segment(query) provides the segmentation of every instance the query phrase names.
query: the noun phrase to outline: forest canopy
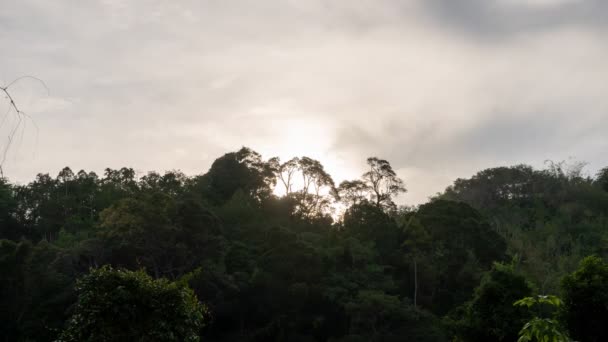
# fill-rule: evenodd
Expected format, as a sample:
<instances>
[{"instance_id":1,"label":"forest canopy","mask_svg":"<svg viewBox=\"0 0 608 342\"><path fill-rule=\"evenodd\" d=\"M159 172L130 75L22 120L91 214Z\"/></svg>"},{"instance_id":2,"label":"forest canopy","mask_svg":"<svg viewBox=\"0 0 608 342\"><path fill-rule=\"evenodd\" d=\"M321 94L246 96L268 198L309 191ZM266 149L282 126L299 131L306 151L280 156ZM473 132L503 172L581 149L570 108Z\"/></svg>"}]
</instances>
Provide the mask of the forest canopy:
<instances>
[{"instance_id":1,"label":"forest canopy","mask_svg":"<svg viewBox=\"0 0 608 342\"><path fill-rule=\"evenodd\" d=\"M386 160L370 156L360 178L336 183L320 162L304 155L283 162L278 158L265 159L258 153L246 147L219 157L205 174L188 176L179 171L151 172L139 178L132 168L106 169L102 175L65 168L55 176L40 174L28 184L14 184L3 178L0 182L0 328L2 341L102 341L121 340L198 341L512 341L544 322L561 335L579 341L601 341L607 336L608 278L606 259L608 248L608 169L604 169L595 177L584 176L580 168L552 162L542 171L525 165L484 169L470 178L458 180L424 204L416 207L399 206L394 200L408 188ZM543 309L541 317L525 305L556 306ZM548 293L564 299L560 301L544 299ZM276 196L275 186L285 190Z\"/></svg>"}]
</instances>

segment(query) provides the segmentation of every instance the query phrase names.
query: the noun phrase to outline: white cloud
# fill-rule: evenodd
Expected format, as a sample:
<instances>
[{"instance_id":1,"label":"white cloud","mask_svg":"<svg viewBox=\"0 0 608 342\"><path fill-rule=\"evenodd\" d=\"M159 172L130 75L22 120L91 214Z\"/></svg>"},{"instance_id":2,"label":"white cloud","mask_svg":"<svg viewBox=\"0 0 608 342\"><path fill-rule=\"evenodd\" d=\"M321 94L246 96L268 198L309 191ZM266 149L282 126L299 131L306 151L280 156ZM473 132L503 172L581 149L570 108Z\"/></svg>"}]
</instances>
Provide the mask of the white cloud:
<instances>
[{"instance_id":1,"label":"white cloud","mask_svg":"<svg viewBox=\"0 0 608 342\"><path fill-rule=\"evenodd\" d=\"M446 186L450 180L496 164L530 162L539 164L547 158L564 159L571 155L590 162L593 169L608 164L605 149L608 62L602 18L597 18L584 25L572 25L600 4L594 0L586 7L580 2L501 0L493 15L503 14L512 21L481 21L471 14L487 13L488 6L477 0L463 0L458 11L444 0L322 1L93 1L85 2L26 0L0 4L0 38L5 42L0 60L0 79L6 82L25 73L45 79L53 96L40 95L25 103L39 127L38 145L26 134L21 152L14 151L4 170L11 178L27 182L38 172L56 173L64 166L97 170L128 165L144 171L179 168L191 174L206 171L215 157L246 144L268 157L307 154L320 159L338 179L360 175L365 158L370 155L388 158L403 174L412 191L403 200L416 203ZM563 8L574 9L572 18L562 15ZM528 25L532 16L538 17L538 25ZM20 91L32 89L24 83Z\"/></svg>"}]
</instances>

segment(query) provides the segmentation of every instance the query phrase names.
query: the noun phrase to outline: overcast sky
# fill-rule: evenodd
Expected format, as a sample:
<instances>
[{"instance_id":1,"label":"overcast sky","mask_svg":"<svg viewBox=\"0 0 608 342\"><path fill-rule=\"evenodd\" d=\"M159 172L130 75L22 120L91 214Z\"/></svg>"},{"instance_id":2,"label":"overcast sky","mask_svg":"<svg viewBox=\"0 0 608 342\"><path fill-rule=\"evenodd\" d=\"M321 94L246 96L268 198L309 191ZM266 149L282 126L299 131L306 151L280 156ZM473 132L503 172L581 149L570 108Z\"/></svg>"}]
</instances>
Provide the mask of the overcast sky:
<instances>
[{"instance_id":1,"label":"overcast sky","mask_svg":"<svg viewBox=\"0 0 608 342\"><path fill-rule=\"evenodd\" d=\"M16 136L4 166L6 177L24 183L42 171L55 175L63 166L100 172L106 167L130 166L141 172L179 169L191 175L205 172L216 157L245 145L269 157L309 156L320 160L338 181L362 174L365 158L373 155L389 160L410 189L402 202L416 204L450 184L456 177L468 177L482 168L525 162L541 168L546 159L587 161L590 175L608 163L608 1L602 0L208 0L52 0L0 1L0 81L4 86L21 75L33 75L45 81L51 94L33 80L23 80L10 88L21 108L33 118ZM14 122L9 119L3 125L0 145L6 145L6 137ZM1 98L0 110L9 104Z\"/></svg>"}]
</instances>

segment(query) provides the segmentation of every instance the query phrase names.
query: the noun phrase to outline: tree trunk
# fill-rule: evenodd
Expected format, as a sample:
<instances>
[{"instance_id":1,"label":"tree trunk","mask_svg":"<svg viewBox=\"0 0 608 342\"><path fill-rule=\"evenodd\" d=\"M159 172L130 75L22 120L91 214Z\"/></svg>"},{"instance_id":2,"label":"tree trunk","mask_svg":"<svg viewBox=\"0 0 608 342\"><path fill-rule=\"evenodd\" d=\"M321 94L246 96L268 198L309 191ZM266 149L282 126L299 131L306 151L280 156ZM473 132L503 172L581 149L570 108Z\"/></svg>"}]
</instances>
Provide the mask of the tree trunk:
<instances>
[{"instance_id":1,"label":"tree trunk","mask_svg":"<svg viewBox=\"0 0 608 342\"><path fill-rule=\"evenodd\" d=\"M414 295L413 299L414 303L414 307L417 308L417 292L418 288L417 269L417 261L415 257L414 260Z\"/></svg>"}]
</instances>

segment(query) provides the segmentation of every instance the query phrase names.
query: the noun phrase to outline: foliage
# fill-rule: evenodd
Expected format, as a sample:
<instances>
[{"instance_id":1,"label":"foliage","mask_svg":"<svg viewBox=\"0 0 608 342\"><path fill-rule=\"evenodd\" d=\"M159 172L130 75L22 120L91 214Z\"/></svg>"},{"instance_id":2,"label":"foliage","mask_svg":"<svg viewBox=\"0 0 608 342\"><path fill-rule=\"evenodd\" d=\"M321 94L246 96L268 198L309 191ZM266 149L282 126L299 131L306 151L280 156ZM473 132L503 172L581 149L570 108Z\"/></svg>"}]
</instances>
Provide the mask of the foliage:
<instances>
[{"instance_id":1,"label":"foliage","mask_svg":"<svg viewBox=\"0 0 608 342\"><path fill-rule=\"evenodd\" d=\"M453 324L458 336L466 341L513 341L517 339L519 330L531 317L530 313L526 310L512 304L516 299L531 295L532 291L524 277L516 273L514 265L505 265L496 263L491 271L486 274L477 288L472 299L450 315L450 318L454 320Z\"/></svg>"},{"instance_id":2,"label":"foliage","mask_svg":"<svg viewBox=\"0 0 608 342\"><path fill-rule=\"evenodd\" d=\"M51 340L56 333L62 326L66 318L65 311L72 301L72 274L65 268L65 264L69 262L59 249L45 242L33 245L29 242L16 242L5 240L0 240L0 270L2 277L0 284L0 302L2 306L0 313L0 326L4 338L8 341L28 340L45 341Z\"/></svg>"},{"instance_id":3,"label":"foliage","mask_svg":"<svg viewBox=\"0 0 608 342\"><path fill-rule=\"evenodd\" d=\"M93 269L89 274L82 277L77 283L78 300L66 328L62 333L58 341L156 341L199 341L199 332L203 325L205 309L199 302L190 289L178 283L171 283L164 279L155 280L142 271L115 270L107 265L98 269Z\"/></svg>"},{"instance_id":4,"label":"foliage","mask_svg":"<svg viewBox=\"0 0 608 342\"><path fill-rule=\"evenodd\" d=\"M563 309L561 312L561 317L564 323L568 328L573 338L582 341L604 341L608 340L608 327L605 322L608 322L608 264L600 258L596 256L591 256L582 260L578 269L574 272L566 276L562 281L562 288L564 303Z\"/></svg>"},{"instance_id":5,"label":"foliage","mask_svg":"<svg viewBox=\"0 0 608 342\"><path fill-rule=\"evenodd\" d=\"M592 333L601 336L603 316L591 317L588 312L603 312L603 265L573 272L584 255L608 256L608 193L602 188L603 172L593 179L582 176L580 164L549 163L544 171L521 165L483 170L469 179L460 179L432 200L417 207L397 207L396 202L406 187L388 161L371 157L361 178L336 184L320 162L304 155L282 162L277 158L266 159L248 147L219 157L206 173L188 177L179 171L151 172L139 177L133 168L107 169L101 175L64 168L55 176L40 174L27 185L0 181L0 308L1 341L54 341L65 327L63 339L83 339L82 334L99 333L98 325L76 323L94 316L97 309L110 310L112 315L96 318L114 332L124 328L133 340L159 340L150 333L178 336L177 328L194 340L223 341L512 341L534 313L511 303L536 291L557 290L561 277L573 273L563 282L564 304L560 318L582 342ZM131 328L109 320L120 315L137 315L170 322L149 328L144 318ZM204 329L180 315L162 316L176 310L191 312L206 306ZM543 307L528 327L540 331L549 312ZM73 285L80 279L77 297ZM508 266L500 263L511 259L516 261ZM111 300L99 299L106 292Z\"/></svg>"},{"instance_id":6,"label":"foliage","mask_svg":"<svg viewBox=\"0 0 608 342\"><path fill-rule=\"evenodd\" d=\"M601 189L607 192L608 192L608 167L607 167L600 170L597 175L595 182Z\"/></svg>"},{"instance_id":7,"label":"foliage","mask_svg":"<svg viewBox=\"0 0 608 342\"><path fill-rule=\"evenodd\" d=\"M493 229L506 240L508 253L521 256L521 267L526 277L539 287L541 292L558 292L561 278L575 269L582 258L592 254L605 254L608 250L608 232L605 228L608 221L608 193L597 186L601 181L601 177L594 179L582 176L581 164L554 163L550 162L547 170L536 170L529 166L523 165L493 168L481 171L469 179L457 179L439 198L467 203L489 218Z\"/></svg>"},{"instance_id":8,"label":"foliage","mask_svg":"<svg viewBox=\"0 0 608 342\"><path fill-rule=\"evenodd\" d=\"M420 206L416 214L416 218L429 234L432 243L426 253L428 260L435 265L435 278L431 284L421 284L421 298L424 303L425 297L433 311L440 314L445 314L468 299L485 271L489 270L492 266L494 261L502 261L505 257L505 240L493 231L488 223L479 212L466 204L442 200L437 200Z\"/></svg>"},{"instance_id":9,"label":"foliage","mask_svg":"<svg viewBox=\"0 0 608 342\"><path fill-rule=\"evenodd\" d=\"M530 309L536 308L538 315L533 318L523 326L519 333L520 336L517 342L529 342L534 341L543 342L547 341L564 342L569 342L570 340L567 333L564 332L563 329L557 320L545 317L541 317L543 306L548 306L558 308L562 306L562 302L558 297L550 295L541 295L534 297L526 297L516 301L513 305Z\"/></svg>"},{"instance_id":10,"label":"foliage","mask_svg":"<svg viewBox=\"0 0 608 342\"><path fill-rule=\"evenodd\" d=\"M276 181L272 165L262 160L261 155L249 148L243 147L239 151L228 153L214 161L211 167L207 173L195 180L197 189L211 202L215 204L222 204L229 200L239 189L258 200L260 200L269 196Z\"/></svg>"}]
</instances>

